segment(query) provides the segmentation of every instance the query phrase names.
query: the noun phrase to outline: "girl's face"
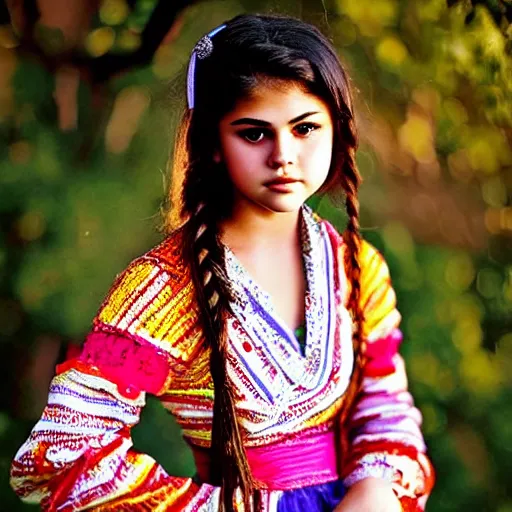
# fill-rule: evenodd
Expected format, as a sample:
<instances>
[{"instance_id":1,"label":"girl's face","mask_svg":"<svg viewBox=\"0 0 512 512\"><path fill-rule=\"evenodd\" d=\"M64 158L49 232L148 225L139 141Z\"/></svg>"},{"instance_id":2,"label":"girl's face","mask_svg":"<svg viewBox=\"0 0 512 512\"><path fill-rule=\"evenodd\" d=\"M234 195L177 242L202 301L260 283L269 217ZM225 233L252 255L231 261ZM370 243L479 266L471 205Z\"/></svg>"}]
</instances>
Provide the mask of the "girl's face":
<instances>
[{"instance_id":1,"label":"girl's face","mask_svg":"<svg viewBox=\"0 0 512 512\"><path fill-rule=\"evenodd\" d=\"M322 99L309 93L298 85L284 87L272 84L259 87L250 97L238 101L234 109L222 118L219 125L220 147L214 158L225 165L235 189L235 209L246 208L275 212L296 212L303 203L321 187L327 177L331 162L333 139L333 125L329 109Z\"/></svg>"}]
</instances>

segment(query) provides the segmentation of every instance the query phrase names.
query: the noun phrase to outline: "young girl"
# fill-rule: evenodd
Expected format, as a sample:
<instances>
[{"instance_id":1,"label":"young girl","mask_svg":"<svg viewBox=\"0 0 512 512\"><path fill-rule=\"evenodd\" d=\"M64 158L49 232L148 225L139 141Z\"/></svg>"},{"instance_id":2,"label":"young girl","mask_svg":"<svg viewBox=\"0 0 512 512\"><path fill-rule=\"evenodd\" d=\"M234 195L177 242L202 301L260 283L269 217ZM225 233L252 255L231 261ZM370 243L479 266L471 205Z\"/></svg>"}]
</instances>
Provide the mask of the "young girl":
<instances>
[{"instance_id":1,"label":"young girl","mask_svg":"<svg viewBox=\"0 0 512 512\"><path fill-rule=\"evenodd\" d=\"M158 246L133 262L117 279L101 307L79 357L58 367L42 417L12 463L12 487L26 502L41 503L43 510L276 511L386 512L423 510L434 479L420 430L421 417L408 392L403 361L397 351L401 338L394 294L383 257L358 234L358 188L360 181L354 158L357 141L348 79L330 43L312 26L291 18L245 15L232 19L200 40L191 57L188 76L188 104L175 151L174 180L182 183L181 224ZM178 421L194 453L198 473L194 479L169 476L155 460L133 449L129 429L137 423L148 392L157 395ZM304 204L313 193L344 193L349 222L343 237Z\"/></svg>"}]
</instances>

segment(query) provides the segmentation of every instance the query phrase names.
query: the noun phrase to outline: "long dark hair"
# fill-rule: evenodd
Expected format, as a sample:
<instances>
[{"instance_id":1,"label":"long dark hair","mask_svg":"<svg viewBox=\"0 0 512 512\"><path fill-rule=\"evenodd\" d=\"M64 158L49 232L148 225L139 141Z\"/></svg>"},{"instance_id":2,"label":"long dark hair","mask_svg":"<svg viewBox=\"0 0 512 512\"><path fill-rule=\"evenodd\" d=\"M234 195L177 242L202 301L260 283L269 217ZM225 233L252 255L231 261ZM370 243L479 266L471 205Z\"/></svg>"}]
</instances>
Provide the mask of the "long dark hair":
<instances>
[{"instance_id":1,"label":"long dark hair","mask_svg":"<svg viewBox=\"0 0 512 512\"><path fill-rule=\"evenodd\" d=\"M348 306L355 324L354 345L356 357L360 357L362 312L359 302L360 269L358 260L359 244L359 206L357 193L361 180L355 162L357 139L349 80L331 44L315 27L294 18L273 16L241 15L227 22L225 28L212 37L213 50L210 56L197 61L194 84L194 108L185 112L175 146L171 196L172 207L167 214L168 226L175 226L176 218L183 218L184 251L190 267L206 342L211 350L210 367L215 390L211 453L211 483L221 486L221 506L228 512L233 510L234 490L240 486L246 510L250 510L250 499L253 494L253 484L236 416L233 390L227 375L227 356L226 322L231 294L230 285L225 273L224 255L218 233L219 222L230 216L232 204L232 186L224 165L214 163L214 154L218 144L218 127L220 119L233 108L237 100L248 95L268 79L292 80L324 100L329 107L334 127L333 152L330 171L320 193L343 194L349 220L344 236L346 247L344 264L352 287ZM356 370L350 388L357 388L360 377Z\"/></svg>"}]
</instances>

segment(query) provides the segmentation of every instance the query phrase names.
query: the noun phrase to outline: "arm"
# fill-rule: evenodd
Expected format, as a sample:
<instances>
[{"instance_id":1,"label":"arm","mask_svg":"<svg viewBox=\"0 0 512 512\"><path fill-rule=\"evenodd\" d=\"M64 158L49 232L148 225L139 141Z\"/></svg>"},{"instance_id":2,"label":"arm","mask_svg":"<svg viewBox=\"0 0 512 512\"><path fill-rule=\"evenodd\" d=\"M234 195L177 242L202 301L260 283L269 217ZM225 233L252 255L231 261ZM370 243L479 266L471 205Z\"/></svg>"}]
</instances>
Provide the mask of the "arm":
<instances>
[{"instance_id":1,"label":"arm","mask_svg":"<svg viewBox=\"0 0 512 512\"><path fill-rule=\"evenodd\" d=\"M434 478L432 465L426 455L426 449L421 431L421 414L414 404L409 392L404 363L397 349L403 337L398 328L400 316L396 308L396 297L390 282L389 270L382 256L369 243L363 242L361 250L361 301L365 318L363 335L366 345L362 387L356 399L345 427L348 435L349 449L344 461L344 482L349 488L370 478L376 478L386 481L397 496L404 511L422 511L432 487Z\"/></svg>"},{"instance_id":2,"label":"arm","mask_svg":"<svg viewBox=\"0 0 512 512\"><path fill-rule=\"evenodd\" d=\"M117 280L95 321L93 330L87 338L81 356L60 366L50 388L48 403L28 439L16 454L11 471L11 485L25 502L40 504L45 511L98 510L146 510L161 507L166 510L183 510L186 504L197 499L202 490L189 479L169 476L152 458L133 449L129 430L138 422L147 392L159 395L168 387L173 359L163 343L142 329L158 321L159 310L168 304L171 293L170 278L164 270L147 261L134 264Z\"/></svg>"}]
</instances>

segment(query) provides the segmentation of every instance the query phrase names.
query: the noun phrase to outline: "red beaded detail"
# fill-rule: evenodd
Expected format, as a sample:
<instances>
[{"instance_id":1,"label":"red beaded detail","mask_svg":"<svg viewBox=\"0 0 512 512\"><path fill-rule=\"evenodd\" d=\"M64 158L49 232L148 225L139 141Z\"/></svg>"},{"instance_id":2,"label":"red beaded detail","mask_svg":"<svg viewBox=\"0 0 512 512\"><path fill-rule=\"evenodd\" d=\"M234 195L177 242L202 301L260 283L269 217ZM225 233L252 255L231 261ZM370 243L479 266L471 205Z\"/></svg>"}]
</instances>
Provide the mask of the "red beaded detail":
<instances>
[{"instance_id":1,"label":"red beaded detail","mask_svg":"<svg viewBox=\"0 0 512 512\"><path fill-rule=\"evenodd\" d=\"M252 351L252 347L250 343L246 341L244 341L242 345L244 350L249 353L250 352Z\"/></svg>"}]
</instances>

